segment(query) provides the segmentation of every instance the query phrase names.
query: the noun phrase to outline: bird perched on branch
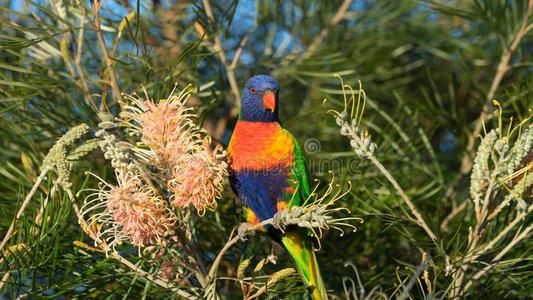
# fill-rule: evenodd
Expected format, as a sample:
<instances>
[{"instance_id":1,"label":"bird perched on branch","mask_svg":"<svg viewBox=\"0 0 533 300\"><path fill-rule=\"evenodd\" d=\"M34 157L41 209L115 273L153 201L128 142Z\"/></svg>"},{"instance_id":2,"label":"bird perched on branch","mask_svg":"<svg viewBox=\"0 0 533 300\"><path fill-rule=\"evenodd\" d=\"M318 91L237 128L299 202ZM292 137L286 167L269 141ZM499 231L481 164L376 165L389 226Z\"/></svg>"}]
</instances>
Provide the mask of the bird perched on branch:
<instances>
[{"instance_id":1,"label":"bird perched on branch","mask_svg":"<svg viewBox=\"0 0 533 300\"><path fill-rule=\"evenodd\" d=\"M299 144L290 132L281 127L278 116L280 86L276 80L269 76L263 75L258 75L249 79L243 92L240 114L228 148L228 158L230 170L230 181L232 188L237 195L245 203L245 216L248 223L257 224L273 217L276 213L294 206L301 206L311 193L307 173ZM307 229L295 227L282 231L267 224L264 229L276 242L281 243L295 261L297 268L313 299L327 299L326 291L312 246L313 239Z\"/></svg>"}]
</instances>

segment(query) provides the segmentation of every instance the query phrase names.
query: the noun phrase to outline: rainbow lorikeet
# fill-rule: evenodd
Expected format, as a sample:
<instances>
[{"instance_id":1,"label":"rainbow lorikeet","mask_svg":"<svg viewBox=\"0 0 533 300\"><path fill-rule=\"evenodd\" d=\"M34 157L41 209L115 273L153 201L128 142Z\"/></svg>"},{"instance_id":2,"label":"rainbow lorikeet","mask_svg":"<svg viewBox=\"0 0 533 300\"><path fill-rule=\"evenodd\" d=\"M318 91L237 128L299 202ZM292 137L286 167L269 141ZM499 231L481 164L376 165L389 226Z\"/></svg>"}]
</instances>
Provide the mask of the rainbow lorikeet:
<instances>
[{"instance_id":1,"label":"rainbow lorikeet","mask_svg":"<svg viewBox=\"0 0 533 300\"><path fill-rule=\"evenodd\" d=\"M232 188L237 195L245 203L245 216L248 223L257 224L272 217L278 212L294 206L302 205L311 193L302 153L298 143L291 133L281 127L278 117L279 94L280 86L272 77L264 75L258 75L249 79L243 92L240 114L228 148L228 159L230 170L230 181ZM312 238L307 229L299 228L287 228L283 232L267 224L265 230L276 242L281 243L295 261L297 268L313 299L327 299L325 288L313 249Z\"/></svg>"}]
</instances>

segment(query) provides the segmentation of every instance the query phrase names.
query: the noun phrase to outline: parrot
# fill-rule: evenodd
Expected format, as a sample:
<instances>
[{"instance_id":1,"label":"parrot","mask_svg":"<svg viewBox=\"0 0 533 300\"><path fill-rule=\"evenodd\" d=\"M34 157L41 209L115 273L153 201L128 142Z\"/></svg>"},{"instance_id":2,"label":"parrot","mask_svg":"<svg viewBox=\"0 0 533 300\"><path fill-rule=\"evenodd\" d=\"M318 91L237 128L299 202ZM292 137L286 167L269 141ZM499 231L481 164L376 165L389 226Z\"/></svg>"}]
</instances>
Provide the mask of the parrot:
<instances>
[{"instance_id":1,"label":"parrot","mask_svg":"<svg viewBox=\"0 0 533 300\"><path fill-rule=\"evenodd\" d=\"M240 112L227 149L229 172L229 180L231 188L244 205L243 213L247 223L258 224L273 217L277 213L292 207L303 205L310 195L311 191L303 155L299 144L292 134L281 126L279 119L279 99L280 85L275 79L267 75L255 75L248 80L243 91ZM295 226L282 231L269 224L262 229L276 242L284 247L295 262L296 267L313 300L327 299L326 289L319 268L313 245L313 239L308 229Z\"/></svg>"}]
</instances>

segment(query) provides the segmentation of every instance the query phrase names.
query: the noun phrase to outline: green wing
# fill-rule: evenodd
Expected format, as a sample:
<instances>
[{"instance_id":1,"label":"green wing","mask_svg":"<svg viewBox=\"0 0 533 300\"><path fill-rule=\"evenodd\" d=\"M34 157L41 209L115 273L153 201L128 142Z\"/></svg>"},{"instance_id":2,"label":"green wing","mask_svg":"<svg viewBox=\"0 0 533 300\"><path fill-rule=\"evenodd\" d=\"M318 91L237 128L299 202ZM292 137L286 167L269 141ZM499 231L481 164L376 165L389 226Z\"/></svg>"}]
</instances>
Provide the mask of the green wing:
<instances>
[{"instance_id":1,"label":"green wing","mask_svg":"<svg viewBox=\"0 0 533 300\"><path fill-rule=\"evenodd\" d=\"M320 272L318 264L312 244L312 239L310 236L310 230L302 228L298 230L290 231L285 231L281 238L283 244L296 263L297 268L304 282L310 291L312 300L327 300L326 288ZM294 146L294 156L295 160L292 168L292 172L290 180L290 184L296 191L289 204L290 207L302 205L311 193L306 166L303 154L297 140L291 135Z\"/></svg>"},{"instance_id":2,"label":"green wing","mask_svg":"<svg viewBox=\"0 0 533 300\"><path fill-rule=\"evenodd\" d=\"M294 156L295 160L292 169L292 175L291 186L297 191L293 197L289 205L290 207L295 206L301 206L311 193L310 185L309 184L308 175L305 163L304 157L299 144L292 134L289 133L292 138L294 146Z\"/></svg>"}]
</instances>

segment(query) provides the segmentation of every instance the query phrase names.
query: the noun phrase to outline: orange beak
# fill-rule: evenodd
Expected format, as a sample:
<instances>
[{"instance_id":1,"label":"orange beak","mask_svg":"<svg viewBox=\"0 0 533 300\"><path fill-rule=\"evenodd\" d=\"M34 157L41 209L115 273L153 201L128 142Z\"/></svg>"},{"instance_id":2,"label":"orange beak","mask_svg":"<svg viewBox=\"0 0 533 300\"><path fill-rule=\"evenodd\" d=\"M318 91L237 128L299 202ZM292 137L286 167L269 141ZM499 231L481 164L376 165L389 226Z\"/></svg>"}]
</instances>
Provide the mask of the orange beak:
<instances>
[{"instance_id":1,"label":"orange beak","mask_svg":"<svg viewBox=\"0 0 533 300\"><path fill-rule=\"evenodd\" d=\"M263 101L264 107L272 112L276 111L275 110L276 100L276 96L275 92L271 91L267 91L263 96Z\"/></svg>"}]
</instances>

